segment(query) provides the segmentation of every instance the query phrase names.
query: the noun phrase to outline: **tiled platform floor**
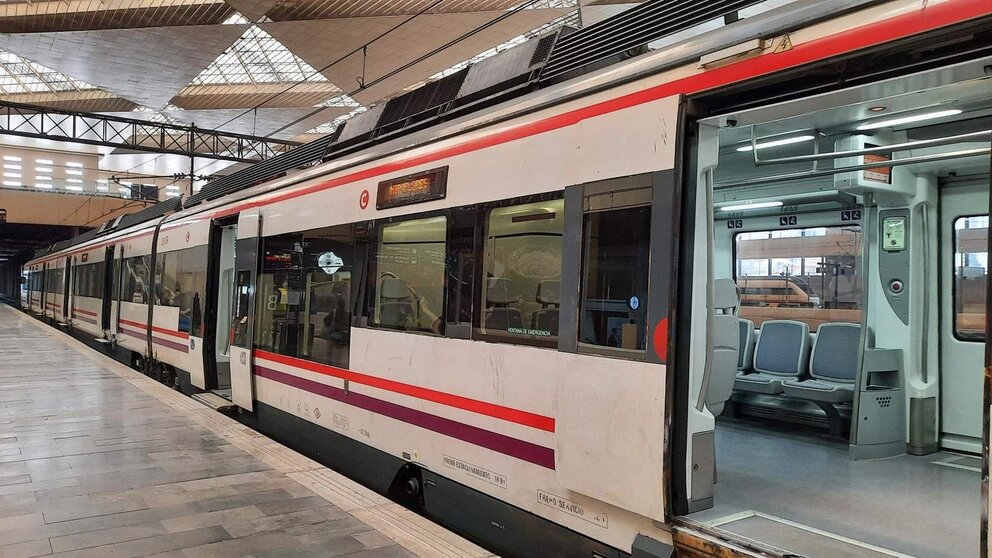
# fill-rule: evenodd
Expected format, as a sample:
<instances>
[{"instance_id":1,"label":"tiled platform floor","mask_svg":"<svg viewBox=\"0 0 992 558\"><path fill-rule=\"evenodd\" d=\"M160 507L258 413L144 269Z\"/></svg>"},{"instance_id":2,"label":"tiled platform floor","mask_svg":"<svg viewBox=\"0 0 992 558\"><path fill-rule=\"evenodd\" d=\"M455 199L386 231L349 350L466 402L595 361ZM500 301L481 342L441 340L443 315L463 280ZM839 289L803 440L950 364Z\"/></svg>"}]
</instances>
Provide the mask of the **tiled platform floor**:
<instances>
[{"instance_id":1,"label":"tiled platform floor","mask_svg":"<svg viewBox=\"0 0 992 558\"><path fill-rule=\"evenodd\" d=\"M104 558L141 556L198 557L230 556L395 558L412 556L483 557L491 554L335 473L220 414L165 387L9 307L0 304L0 557L89 556Z\"/></svg>"}]
</instances>

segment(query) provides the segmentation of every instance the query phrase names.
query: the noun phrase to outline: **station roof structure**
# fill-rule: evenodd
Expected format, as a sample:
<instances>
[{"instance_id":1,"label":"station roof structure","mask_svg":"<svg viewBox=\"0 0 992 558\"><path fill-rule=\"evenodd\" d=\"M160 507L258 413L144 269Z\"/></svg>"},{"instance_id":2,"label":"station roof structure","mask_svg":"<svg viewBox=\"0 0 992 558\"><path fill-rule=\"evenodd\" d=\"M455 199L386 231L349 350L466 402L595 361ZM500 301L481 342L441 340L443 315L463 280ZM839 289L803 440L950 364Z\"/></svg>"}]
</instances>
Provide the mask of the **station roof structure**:
<instances>
[{"instance_id":1,"label":"station roof structure","mask_svg":"<svg viewBox=\"0 0 992 558\"><path fill-rule=\"evenodd\" d=\"M580 26L579 7L623 4L613 0L10 0L0 3L0 99L69 110L120 115L302 142L330 133L346 117L487 55L563 25ZM442 47L446 48L385 79L380 78ZM528 6L509 17L498 17L523 4Z\"/></svg>"}]
</instances>

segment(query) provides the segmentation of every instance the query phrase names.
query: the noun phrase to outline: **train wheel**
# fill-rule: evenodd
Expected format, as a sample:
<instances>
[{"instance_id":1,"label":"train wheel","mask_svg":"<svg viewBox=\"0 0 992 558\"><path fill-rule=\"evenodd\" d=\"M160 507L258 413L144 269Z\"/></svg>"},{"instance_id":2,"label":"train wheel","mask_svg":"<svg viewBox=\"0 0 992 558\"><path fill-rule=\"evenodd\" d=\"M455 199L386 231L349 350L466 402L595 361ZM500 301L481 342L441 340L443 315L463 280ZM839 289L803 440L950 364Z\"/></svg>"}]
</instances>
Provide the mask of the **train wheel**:
<instances>
[{"instance_id":1,"label":"train wheel","mask_svg":"<svg viewBox=\"0 0 992 558\"><path fill-rule=\"evenodd\" d=\"M423 485L422 474L420 468L412 464L407 464L399 471L389 490L389 497L407 508L420 513L424 511Z\"/></svg>"}]
</instances>

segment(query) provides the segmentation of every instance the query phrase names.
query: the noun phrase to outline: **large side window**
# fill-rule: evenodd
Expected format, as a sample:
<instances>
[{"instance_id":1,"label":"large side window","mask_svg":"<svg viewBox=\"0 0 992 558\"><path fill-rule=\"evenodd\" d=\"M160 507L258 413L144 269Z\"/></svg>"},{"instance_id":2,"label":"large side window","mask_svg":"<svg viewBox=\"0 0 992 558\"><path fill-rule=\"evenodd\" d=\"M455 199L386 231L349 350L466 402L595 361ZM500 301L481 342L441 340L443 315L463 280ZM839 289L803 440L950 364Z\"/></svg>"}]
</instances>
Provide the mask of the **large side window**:
<instances>
[{"instance_id":1,"label":"large side window","mask_svg":"<svg viewBox=\"0 0 992 558\"><path fill-rule=\"evenodd\" d=\"M985 342L986 299L986 289L988 274L988 246L989 216L975 216L958 218L954 224L955 267L954 290L954 333L957 338L968 341Z\"/></svg>"},{"instance_id":2,"label":"large side window","mask_svg":"<svg viewBox=\"0 0 992 558\"><path fill-rule=\"evenodd\" d=\"M348 224L270 237L263 239L263 259L258 290L258 318L255 326L257 347L274 352L342 367L348 367L353 301L352 277L355 267L354 227Z\"/></svg>"},{"instance_id":3,"label":"large side window","mask_svg":"<svg viewBox=\"0 0 992 558\"><path fill-rule=\"evenodd\" d=\"M102 298L103 294L104 268L104 263L94 263L74 266L73 274L75 283L74 286L74 294L81 297L98 298Z\"/></svg>"},{"instance_id":4,"label":"large side window","mask_svg":"<svg viewBox=\"0 0 992 558\"><path fill-rule=\"evenodd\" d=\"M583 202L582 278L580 288L580 325L578 341L581 349L606 352L615 355L641 359L646 346L646 316L648 293L651 217L651 184L642 184L643 177L632 177L628 179L609 181L595 187L586 186Z\"/></svg>"},{"instance_id":5,"label":"large side window","mask_svg":"<svg viewBox=\"0 0 992 558\"><path fill-rule=\"evenodd\" d=\"M178 307L182 293L182 288L178 281L178 266L182 259L182 251L173 251L158 254L156 258L155 289L155 298L154 303L161 306Z\"/></svg>"},{"instance_id":6,"label":"large side window","mask_svg":"<svg viewBox=\"0 0 992 558\"><path fill-rule=\"evenodd\" d=\"M177 263L176 272L176 278L179 294L177 298L180 311L179 330L197 337L202 337L203 306L206 286L206 272L208 260L208 249L206 245L187 249L181 251L181 257Z\"/></svg>"},{"instance_id":7,"label":"large side window","mask_svg":"<svg viewBox=\"0 0 992 558\"><path fill-rule=\"evenodd\" d=\"M479 334L515 343L524 340L557 347L562 261L562 241L564 221L564 200L558 199L490 209L485 218L485 237L479 327Z\"/></svg>"},{"instance_id":8,"label":"large side window","mask_svg":"<svg viewBox=\"0 0 992 558\"><path fill-rule=\"evenodd\" d=\"M859 226L824 227L739 233L735 238L736 280L741 292L740 316L753 321L758 326L768 319L786 319L806 322L814 332L821 323L840 322L860 323L861 319L861 275L862 232Z\"/></svg>"},{"instance_id":9,"label":"large side window","mask_svg":"<svg viewBox=\"0 0 992 558\"><path fill-rule=\"evenodd\" d=\"M146 304L148 300L149 266L148 262L149 256L138 256L125 259L124 264L123 278L120 297L122 301L142 304Z\"/></svg>"},{"instance_id":10,"label":"large side window","mask_svg":"<svg viewBox=\"0 0 992 558\"><path fill-rule=\"evenodd\" d=\"M443 325L443 307L445 283L445 267L447 219L441 216L383 224L380 228L379 243L375 254L376 272L374 293L372 299L371 324L378 327L407 331L417 331L441 334Z\"/></svg>"}]
</instances>

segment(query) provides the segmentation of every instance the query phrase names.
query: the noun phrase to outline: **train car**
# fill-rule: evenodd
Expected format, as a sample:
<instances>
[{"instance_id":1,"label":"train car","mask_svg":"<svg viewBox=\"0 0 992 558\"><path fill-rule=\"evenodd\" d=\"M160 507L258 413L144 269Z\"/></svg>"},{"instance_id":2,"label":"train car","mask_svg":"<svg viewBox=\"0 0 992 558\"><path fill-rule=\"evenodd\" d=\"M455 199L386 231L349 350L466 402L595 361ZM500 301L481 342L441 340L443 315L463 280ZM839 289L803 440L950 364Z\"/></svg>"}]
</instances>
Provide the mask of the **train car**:
<instances>
[{"instance_id":1,"label":"train car","mask_svg":"<svg viewBox=\"0 0 992 558\"><path fill-rule=\"evenodd\" d=\"M116 254L100 308L112 308L103 336L136 363L190 394L209 391L229 400L243 421L509 556L670 556L675 548L699 556L987 556L988 383L982 374L987 306L992 3L982 0L848 2L798 1L667 45L624 62L562 78L482 110L441 121L361 144L382 108L349 123L334 141L345 147L325 163L184 205L42 256L27 265L33 274L41 270L44 301L95 311L94 291L55 292L81 265L82 254ZM801 293L801 305L748 293L772 287L778 276Z\"/></svg>"}]
</instances>

